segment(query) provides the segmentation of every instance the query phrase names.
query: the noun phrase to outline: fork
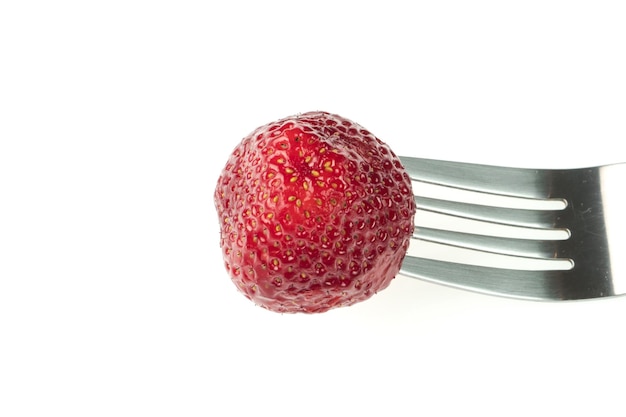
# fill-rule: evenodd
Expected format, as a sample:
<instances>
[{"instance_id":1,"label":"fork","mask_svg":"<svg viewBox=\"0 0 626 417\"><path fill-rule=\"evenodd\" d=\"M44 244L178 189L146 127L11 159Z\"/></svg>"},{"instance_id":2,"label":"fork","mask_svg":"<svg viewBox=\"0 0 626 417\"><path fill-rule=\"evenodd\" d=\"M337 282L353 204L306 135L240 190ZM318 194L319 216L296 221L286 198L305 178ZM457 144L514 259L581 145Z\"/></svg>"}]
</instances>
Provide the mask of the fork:
<instances>
[{"instance_id":1,"label":"fork","mask_svg":"<svg viewBox=\"0 0 626 417\"><path fill-rule=\"evenodd\" d=\"M415 231L401 269L401 275L477 292L508 297L535 300L576 300L615 296L626 294L626 163L575 169L538 169L503 167L400 156L400 158L411 178L417 207Z\"/></svg>"}]
</instances>

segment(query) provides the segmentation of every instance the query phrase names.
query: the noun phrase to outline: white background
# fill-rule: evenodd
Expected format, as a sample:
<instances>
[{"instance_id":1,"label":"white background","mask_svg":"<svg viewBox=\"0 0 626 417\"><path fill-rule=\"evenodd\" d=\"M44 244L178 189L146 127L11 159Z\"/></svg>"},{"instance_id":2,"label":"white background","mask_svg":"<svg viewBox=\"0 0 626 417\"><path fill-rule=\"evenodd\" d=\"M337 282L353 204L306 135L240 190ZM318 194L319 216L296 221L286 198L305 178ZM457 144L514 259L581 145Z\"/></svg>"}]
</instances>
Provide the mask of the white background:
<instances>
[{"instance_id":1,"label":"white background","mask_svg":"<svg viewBox=\"0 0 626 417\"><path fill-rule=\"evenodd\" d=\"M237 292L222 266L212 194L222 165L239 140L259 125L299 112L324 109L353 119L387 142L398 154L529 167L564 167L626 161L622 143L626 137L626 7L619 1L298 1L6 1L0 5L0 416L69 416L428 415L624 415L626 298L576 303L533 303L473 294L399 277L384 291L365 303L319 315L279 315L256 307Z\"/></svg>"}]
</instances>

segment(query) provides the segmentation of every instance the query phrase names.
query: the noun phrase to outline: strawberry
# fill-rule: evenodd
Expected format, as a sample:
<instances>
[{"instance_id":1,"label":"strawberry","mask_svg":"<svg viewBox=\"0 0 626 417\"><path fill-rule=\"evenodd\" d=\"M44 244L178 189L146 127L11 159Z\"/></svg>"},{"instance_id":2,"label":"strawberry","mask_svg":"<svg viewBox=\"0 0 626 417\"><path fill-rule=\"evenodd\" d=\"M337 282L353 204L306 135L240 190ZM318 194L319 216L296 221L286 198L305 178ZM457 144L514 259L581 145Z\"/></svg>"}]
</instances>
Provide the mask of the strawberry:
<instances>
[{"instance_id":1,"label":"strawberry","mask_svg":"<svg viewBox=\"0 0 626 417\"><path fill-rule=\"evenodd\" d=\"M230 157L219 178L214 196L221 229L221 245L226 268L237 288L256 304L276 312L323 312L335 307L348 306L367 299L387 286L398 272L412 236L415 207L410 180L399 160L387 145L359 125L340 116L324 112L309 112L277 121L258 128L242 140Z\"/></svg>"}]
</instances>

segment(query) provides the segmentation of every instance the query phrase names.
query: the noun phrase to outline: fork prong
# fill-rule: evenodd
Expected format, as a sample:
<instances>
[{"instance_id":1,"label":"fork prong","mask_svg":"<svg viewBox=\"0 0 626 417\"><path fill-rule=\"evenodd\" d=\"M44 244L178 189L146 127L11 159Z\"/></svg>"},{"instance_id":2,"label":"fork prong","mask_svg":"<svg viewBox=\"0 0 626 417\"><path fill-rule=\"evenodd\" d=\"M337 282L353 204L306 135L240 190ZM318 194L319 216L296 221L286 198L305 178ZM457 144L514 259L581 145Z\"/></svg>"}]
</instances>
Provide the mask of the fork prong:
<instances>
[{"instance_id":1,"label":"fork prong","mask_svg":"<svg viewBox=\"0 0 626 417\"><path fill-rule=\"evenodd\" d=\"M476 220L486 221L486 222L502 224L533 228L561 228L559 217L560 210L533 210L509 208L487 206L462 202L445 200L419 196L415 197L416 204L419 210Z\"/></svg>"},{"instance_id":2,"label":"fork prong","mask_svg":"<svg viewBox=\"0 0 626 417\"><path fill-rule=\"evenodd\" d=\"M546 199L552 196L549 182L539 180L543 175L538 175L539 170L548 175L552 171L521 168L501 167L457 162L433 160L412 157L400 156L401 161L410 177L415 180L448 186L480 191L489 193L528 198Z\"/></svg>"},{"instance_id":3,"label":"fork prong","mask_svg":"<svg viewBox=\"0 0 626 417\"><path fill-rule=\"evenodd\" d=\"M434 243L476 250L488 253L503 254L520 257L549 259L557 256L560 243L558 240L540 240L518 239L505 237L489 236L466 233L423 227L417 227L415 231L413 239Z\"/></svg>"},{"instance_id":4,"label":"fork prong","mask_svg":"<svg viewBox=\"0 0 626 417\"><path fill-rule=\"evenodd\" d=\"M567 278L568 271L527 271L460 264L446 261L441 261L410 256L406 256L400 274L402 275L452 287L488 294L517 298L535 300L547 300L579 298L576 294L568 293L575 288L567 285Z\"/></svg>"}]
</instances>

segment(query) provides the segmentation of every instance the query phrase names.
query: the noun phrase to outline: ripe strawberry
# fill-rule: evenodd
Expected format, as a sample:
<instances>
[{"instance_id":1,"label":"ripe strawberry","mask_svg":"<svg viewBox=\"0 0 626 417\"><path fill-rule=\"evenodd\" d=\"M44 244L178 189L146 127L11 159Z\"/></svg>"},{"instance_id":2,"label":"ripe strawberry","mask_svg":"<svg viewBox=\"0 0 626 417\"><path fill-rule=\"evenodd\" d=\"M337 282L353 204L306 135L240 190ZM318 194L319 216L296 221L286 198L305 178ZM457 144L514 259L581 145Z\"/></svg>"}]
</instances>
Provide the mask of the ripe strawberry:
<instances>
[{"instance_id":1,"label":"ripe strawberry","mask_svg":"<svg viewBox=\"0 0 626 417\"><path fill-rule=\"evenodd\" d=\"M219 178L214 197L221 228L221 244L226 268L238 289L258 305L277 312L323 312L335 307L352 305L387 287L399 270L412 234L415 209L410 180L399 160L390 148L365 129L350 120L324 112L310 112L280 120L258 128L248 136L236 147Z\"/></svg>"}]
</instances>

